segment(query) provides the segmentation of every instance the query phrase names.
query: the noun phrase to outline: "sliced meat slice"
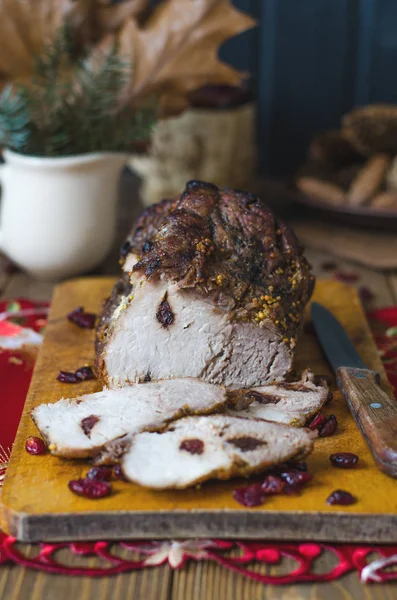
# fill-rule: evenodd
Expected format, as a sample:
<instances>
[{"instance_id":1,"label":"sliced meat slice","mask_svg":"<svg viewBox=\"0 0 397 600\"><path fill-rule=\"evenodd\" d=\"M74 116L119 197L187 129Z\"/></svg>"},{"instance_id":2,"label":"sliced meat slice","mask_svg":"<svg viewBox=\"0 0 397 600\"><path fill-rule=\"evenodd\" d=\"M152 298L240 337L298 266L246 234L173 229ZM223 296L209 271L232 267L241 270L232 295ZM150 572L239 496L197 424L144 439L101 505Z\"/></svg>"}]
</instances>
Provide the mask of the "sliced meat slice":
<instances>
[{"instance_id":1,"label":"sliced meat slice","mask_svg":"<svg viewBox=\"0 0 397 600\"><path fill-rule=\"evenodd\" d=\"M133 434L149 430L159 430L171 421L189 414L206 414L224 407L227 400L226 391L222 388L200 381L188 378L138 384L120 389L106 390L72 399L62 399L54 404L43 404L32 410L32 418L53 454L69 458L80 458L97 455L106 444L117 438L119 443L127 444Z\"/></svg>"},{"instance_id":2,"label":"sliced meat slice","mask_svg":"<svg viewBox=\"0 0 397 600\"><path fill-rule=\"evenodd\" d=\"M313 444L313 433L306 429L300 429L261 420L256 420L220 415L212 415L204 417L186 417L171 424L161 433L143 433L136 436L121 459L122 470L127 479L143 486L157 489L176 488L185 488L212 478L225 479L241 475L245 476L263 470L292 458L302 458L311 452Z\"/></svg>"},{"instance_id":3,"label":"sliced meat slice","mask_svg":"<svg viewBox=\"0 0 397 600\"><path fill-rule=\"evenodd\" d=\"M237 408L244 406L244 402L252 402L247 407L237 413L234 409L228 410L228 414L241 416L247 418L261 419L298 426L303 426L309 417L319 411L328 399L329 389L324 379L317 386L313 381L313 376L309 371L305 371L300 381L294 382L282 382L242 391L231 392L230 396Z\"/></svg>"}]
</instances>

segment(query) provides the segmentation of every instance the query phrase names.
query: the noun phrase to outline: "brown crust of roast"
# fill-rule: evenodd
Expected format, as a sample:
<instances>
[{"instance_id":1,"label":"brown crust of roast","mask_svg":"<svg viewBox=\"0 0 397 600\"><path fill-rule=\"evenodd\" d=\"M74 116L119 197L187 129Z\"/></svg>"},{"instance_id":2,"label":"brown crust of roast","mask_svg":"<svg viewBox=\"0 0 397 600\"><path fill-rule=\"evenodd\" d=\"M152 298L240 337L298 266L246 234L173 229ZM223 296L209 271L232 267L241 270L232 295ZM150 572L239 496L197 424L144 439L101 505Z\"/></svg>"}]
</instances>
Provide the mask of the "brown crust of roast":
<instances>
[{"instance_id":1,"label":"brown crust of roast","mask_svg":"<svg viewBox=\"0 0 397 600\"><path fill-rule=\"evenodd\" d=\"M236 320L258 322L268 318L278 325L286 337L292 337L298 328L305 306L313 291L314 279L301 247L292 231L285 223L276 219L272 212L261 200L249 193L229 189L219 190L215 185L197 181L186 183L186 188L177 202L168 201L144 216L135 229L133 249L140 259L133 267L133 271L141 274L149 280L163 278L177 282L180 288L194 288L197 292L229 310ZM144 243L145 225L149 233Z\"/></svg>"},{"instance_id":2,"label":"brown crust of roast","mask_svg":"<svg viewBox=\"0 0 397 600\"><path fill-rule=\"evenodd\" d=\"M117 282L113 288L111 295L105 302L96 327L95 344L95 352L96 356L94 366L94 370L96 377L105 383L106 375L106 371L104 363L103 354L106 344L109 325L115 310L120 303L122 298L131 293L132 287L128 274L124 273Z\"/></svg>"}]
</instances>

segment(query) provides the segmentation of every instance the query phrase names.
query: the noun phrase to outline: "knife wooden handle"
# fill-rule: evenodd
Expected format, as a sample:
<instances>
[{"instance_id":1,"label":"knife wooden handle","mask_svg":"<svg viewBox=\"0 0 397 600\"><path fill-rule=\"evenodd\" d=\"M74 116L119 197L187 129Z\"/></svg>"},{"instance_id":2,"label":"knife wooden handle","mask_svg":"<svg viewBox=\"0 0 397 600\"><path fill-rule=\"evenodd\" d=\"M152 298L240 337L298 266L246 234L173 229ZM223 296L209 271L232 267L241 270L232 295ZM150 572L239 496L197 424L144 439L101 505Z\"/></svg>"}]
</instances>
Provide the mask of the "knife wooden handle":
<instances>
[{"instance_id":1,"label":"knife wooden handle","mask_svg":"<svg viewBox=\"0 0 397 600\"><path fill-rule=\"evenodd\" d=\"M337 371L337 378L339 386L344 395L349 407L369 446L379 469L392 477L397 478L397 401L388 396L379 386L379 374L371 370L346 367L340 367Z\"/></svg>"}]
</instances>

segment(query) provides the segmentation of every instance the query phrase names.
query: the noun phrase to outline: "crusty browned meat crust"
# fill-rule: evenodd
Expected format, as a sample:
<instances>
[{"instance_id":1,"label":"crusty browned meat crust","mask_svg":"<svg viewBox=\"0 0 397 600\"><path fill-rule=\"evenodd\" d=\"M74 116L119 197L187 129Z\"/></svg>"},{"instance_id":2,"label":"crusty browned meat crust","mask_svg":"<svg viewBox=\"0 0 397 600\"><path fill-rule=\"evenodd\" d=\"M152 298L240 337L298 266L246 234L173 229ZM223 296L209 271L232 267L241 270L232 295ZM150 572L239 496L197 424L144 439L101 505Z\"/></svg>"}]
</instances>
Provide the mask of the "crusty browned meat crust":
<instances>
[{"instance_id":1,"label":"crusty browned meat crust","mask_svg":"<svg viewBox=\"0 0 397 600\"><path fill-rule=\"evenodd\" d=\"M106 333L114 311L119 304L122 298L129 295L131 292L132 288L128 274L124 273L122 275L115 285L110 296L105 302L96 327L95 347L96 357L94 368L97 374L101 372L102 366L102 353L106 338Z\"/></svg>"},{"instance_id":2,"label":"crusty browned meat crust","mask_svg":"<svg viewBox=\"0 0 397 600\"><path fill-rule=\"evenodd\" d=\"M304 307L311 295L314 287L314 278L310 271L310 266L303 255L303 250L292 231L285 223L276 219L272 212L261 200L249 193L229 189L219 190L215 185L198 181L187 182L186 188L178 202L167 200L145 211L137 223L131 238L131 250L141 258L132 271L144 273L148 280L162 277L176 281L181 288L193 288L206 297L211 296L216 303L226 306L235 312L235 317L244 321L259 321L270 317L288 336L293 335L301 318Z\"/></svg>"}]
</instances>

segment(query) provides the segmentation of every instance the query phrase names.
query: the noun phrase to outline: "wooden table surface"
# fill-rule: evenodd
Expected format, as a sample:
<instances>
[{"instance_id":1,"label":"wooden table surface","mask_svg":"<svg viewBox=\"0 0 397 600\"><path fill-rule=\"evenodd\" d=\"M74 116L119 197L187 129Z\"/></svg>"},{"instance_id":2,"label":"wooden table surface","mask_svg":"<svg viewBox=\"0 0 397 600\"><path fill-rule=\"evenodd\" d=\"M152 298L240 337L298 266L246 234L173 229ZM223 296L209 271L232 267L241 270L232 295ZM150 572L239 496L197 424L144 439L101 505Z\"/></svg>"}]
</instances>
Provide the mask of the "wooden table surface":
<instances>
[{"instance_id":1,"label":"wooden table surface","mask_svg":"<svg viewBox=\"0 0 397 600\"><path fill-rule=\"evenodd\" d=\"M190 562L181 570L172 570L167 566L97 579L47 574L17 566L0 566L0 600L199 600L355 600L392 600L397 597L397 584L369 585L364 586L359 581L357 573L351 573L334 582L315 584L290 585L279 587L257 583L210 562ZM332 278L332 272L323 269L322 265L328 261L336 262L339 270L358 273L357 287L366 286L375 294L374 308L397 304L397 272L382 273L338 259L326 254L308 250L307 254L318 277ZM114 250L106 262L95 274L113 274L118 272L117 255L118 242L123 239L134 217L141 209L138 198L136 183L131 176L126 176L122 185L118 237ZM22 296L34 300L50 300L54 284L34 281L24 273L18 273L0 275L0 290L2 299ZM318 572L328 571L336 562L333 558L327 555L319 559L317 566ZM280 571L280 567L261 566L254 569L259 572L275 574ZM283 573L294 563L285 561L282 568ZM92 567L97 559L87 559L84 564ZM29 553L35 554L35 546L30 546Z\"/></svg>"}]
</instances>

